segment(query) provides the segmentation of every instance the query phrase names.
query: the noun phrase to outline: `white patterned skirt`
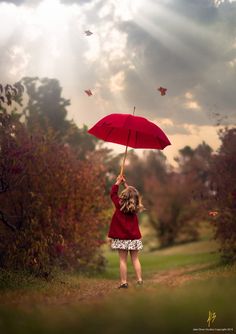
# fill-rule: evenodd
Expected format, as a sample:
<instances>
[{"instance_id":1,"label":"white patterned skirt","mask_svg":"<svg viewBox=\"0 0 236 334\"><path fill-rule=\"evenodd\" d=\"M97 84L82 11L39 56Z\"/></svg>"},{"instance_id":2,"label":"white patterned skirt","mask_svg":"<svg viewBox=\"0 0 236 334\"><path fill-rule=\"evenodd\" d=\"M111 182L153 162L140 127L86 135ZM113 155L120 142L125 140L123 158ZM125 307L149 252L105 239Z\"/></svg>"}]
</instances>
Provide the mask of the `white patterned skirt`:
<instances>
[{"instance_id":1,"label":"white patterned skirt","mask_svg":"<svg viewBox=\"0 0 236 334\"><path fill-rule=\"evenodd\" d=\"M111 249L114 250L120 249L125 250L139 250L143 249L143 245L141 239L126 240L122 239L115 239L111 238Z\"/></svg>"}]
</instances>

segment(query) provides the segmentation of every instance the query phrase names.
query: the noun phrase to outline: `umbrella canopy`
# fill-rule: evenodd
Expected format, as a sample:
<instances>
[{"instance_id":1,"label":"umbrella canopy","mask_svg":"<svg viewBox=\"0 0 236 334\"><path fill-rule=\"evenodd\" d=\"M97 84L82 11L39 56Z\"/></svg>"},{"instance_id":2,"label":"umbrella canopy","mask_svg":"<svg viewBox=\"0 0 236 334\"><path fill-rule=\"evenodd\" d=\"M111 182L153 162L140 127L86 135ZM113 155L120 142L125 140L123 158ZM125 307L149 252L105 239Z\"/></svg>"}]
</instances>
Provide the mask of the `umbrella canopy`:
<instances>
[{"instance_id":1,"label":"umbrella canopy","mask_svg":"<svg viewBox=\"0 0 236 334\"><path fill-rule=\"evenodd\" d=\"M169 140L163 131L156 125L143 117L129 114L115 114L117 113L106 116L96 123L93 127L87 131L98 138L108 142L117 143L126 146L126 148L122 164L121 169L120 175L123 175L125 161L127 153L127 148L128 146L134 148L163 149L167 146L171 144ZM134 109L135 112L135 106Z\"/></svg>"},{"instance_id":2,"label":"umbrella canopy","mask_svg":"<svg viewBox=\"0 0 236 334\"><path fill-rule=\"evenodd\" d=\"M171 145L169 140L163 131L156 125L143 117L129 114L111 114L106 116L96 123L93 127L88 130L89 133L105 141L109 142L116 143L134 148L164 149L166 146Z\"/></svg>"}]
</instances>

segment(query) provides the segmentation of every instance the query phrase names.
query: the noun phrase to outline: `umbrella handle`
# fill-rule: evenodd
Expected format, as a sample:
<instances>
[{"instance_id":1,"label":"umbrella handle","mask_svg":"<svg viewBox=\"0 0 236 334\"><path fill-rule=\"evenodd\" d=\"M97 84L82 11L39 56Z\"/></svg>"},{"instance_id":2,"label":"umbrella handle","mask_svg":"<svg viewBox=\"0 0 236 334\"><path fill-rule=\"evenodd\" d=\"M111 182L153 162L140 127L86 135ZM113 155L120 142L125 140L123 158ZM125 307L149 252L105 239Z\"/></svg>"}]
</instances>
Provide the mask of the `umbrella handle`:
<instances>
[{"instance_id":1,"label":"umbrella handle","mask_svg":"<svg viewBox=\"0 0 236 334\"><path fill-rule=\"evenodd\" d=\"M130 132L129 130L128 136L127 143L124 156L123 159L122 166L121 164L120 176L123 176L124 170L124 166L127 154L128 143L129 141L130 136ZM134 115L136 108L134 105L133 114Z\"/></svg>"},{"instance_id":2,"label":"umbrella handle","mask_svg":"<svg viewBox=\"0 0 236 334\"><path fill-rule=\"evenodd\" d=\"M127 154L127 150L128 146L126 146L125 152L122 163L120 173L121 176L123 176L124 172L124 166Z\"/></svg>"}]
</instances>

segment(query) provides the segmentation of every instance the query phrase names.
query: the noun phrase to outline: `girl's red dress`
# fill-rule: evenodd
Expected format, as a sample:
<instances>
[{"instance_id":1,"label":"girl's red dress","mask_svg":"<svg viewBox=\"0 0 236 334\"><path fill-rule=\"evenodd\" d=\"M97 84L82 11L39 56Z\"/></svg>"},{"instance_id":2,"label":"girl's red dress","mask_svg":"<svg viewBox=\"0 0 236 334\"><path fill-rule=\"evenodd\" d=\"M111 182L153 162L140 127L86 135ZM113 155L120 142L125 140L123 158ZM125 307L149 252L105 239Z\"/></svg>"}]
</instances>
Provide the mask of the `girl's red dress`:
<instances>
[{"instance_id":1,"label":"girl's red dress","mask_svg":"<svg viewBox=\"0 0 236 334\"><path fill-rule=\"evenodd\" d=\"M136 213L123 213L120 209L119 199L118 192L119 186L115 184L111 186L110 196L112 200L115 205L115 211L112 218L108 234L108 237L129 240L139 239L141 238L141 234L139 228L138 218Z\"/></svg>"}]
</instances>

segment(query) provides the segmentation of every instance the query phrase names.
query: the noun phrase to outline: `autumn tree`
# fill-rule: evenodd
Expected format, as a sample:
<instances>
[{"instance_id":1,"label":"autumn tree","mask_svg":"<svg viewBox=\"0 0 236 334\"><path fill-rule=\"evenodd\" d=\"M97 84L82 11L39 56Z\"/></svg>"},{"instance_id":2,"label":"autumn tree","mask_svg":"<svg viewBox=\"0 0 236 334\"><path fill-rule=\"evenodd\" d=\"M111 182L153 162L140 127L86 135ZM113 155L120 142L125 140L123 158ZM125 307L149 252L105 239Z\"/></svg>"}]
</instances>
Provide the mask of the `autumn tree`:
<instances>
[{"instance_id":1,"label":"autumn tree","mask_svg":"<svg viewBox=\"0 0 236 334\"><path fill-rule=\"evenodd\" d=\"M213 224L215 228L215 237L220 243L220 249L223 259L228 262L236 262L236 171L236 128L232 128L230 129L226 128L218 132L221 141L221 145L217 153L213 157L211 165L211 175L209 203L209 208L215 212L216 216L211 218Z\"/></svg>"},{"instance_id":2,"label":"autumn tree","mask_svg":"<svg viewBox=\"0 0 236 334\"><path fill-rule=\"evenodd\" d=\"M158 180L154 178L146 179L145 188L149 190L144 193L148 204L147 206L150 223L155 229L161 247L166 247L178 242L183 242L195 240L198 238L198 233L197 228L198 219L196 215L197 208L195 203L191 203L189 196L190 190L189 185L181 174L173 172L168 174L168 179L162 183Z\"/></svg>"},{"instance_id":3,"label":"autumn tree","mask_svg":"<svg viewBox=\"0 0 236 334\"><path fill-rule=\"evenodd\" d=\"M98 270L104 266L104 259L99 251L100 245L104 242L108 219L107 211L109 204L104 192L105 186L104 182L105 166L103 162L106 155L102 150L94 151L94 145L88 142L81 150L76 147L76 140L84 140L83 135L87 138L85 127L80 134L76 126L65 119L66 107L70 102L61 97L61 91L58 81L48 79L41 82L38 78L24 79L26 99L28 94L28 104L23 110L14 106L10 109L11 104L5 99L1 99L0 124L0 251L0 267L12 269L27 269L39 275L48 275L55 264L61 267L81 270L90 269ZM74 138L74 144L67 139L71 137L71 129L78 134L78 139Z\"/></svg>"},{"instance_id":4,"label":"autumn tree","mask_svg":"<svg viewBox=\"0 0 236 334\"><path fill-rule=\"evenodd\" d=\"M156 232L161 246L165 247L172 245L177 242L196 240L199 236L198 231L198 226L202 205L201 200L201 196L207 189L209 178L209 169L212 149L204 142L195 149L187 146L179 151L179 155L176 159L179 165L179 171L173 171L164 158L160 153L155 158L155 153L151 153L148 160L150 166L146 169L145 188L145 197L147 201L150 221Z\"/></svg>"}]
</instances>

